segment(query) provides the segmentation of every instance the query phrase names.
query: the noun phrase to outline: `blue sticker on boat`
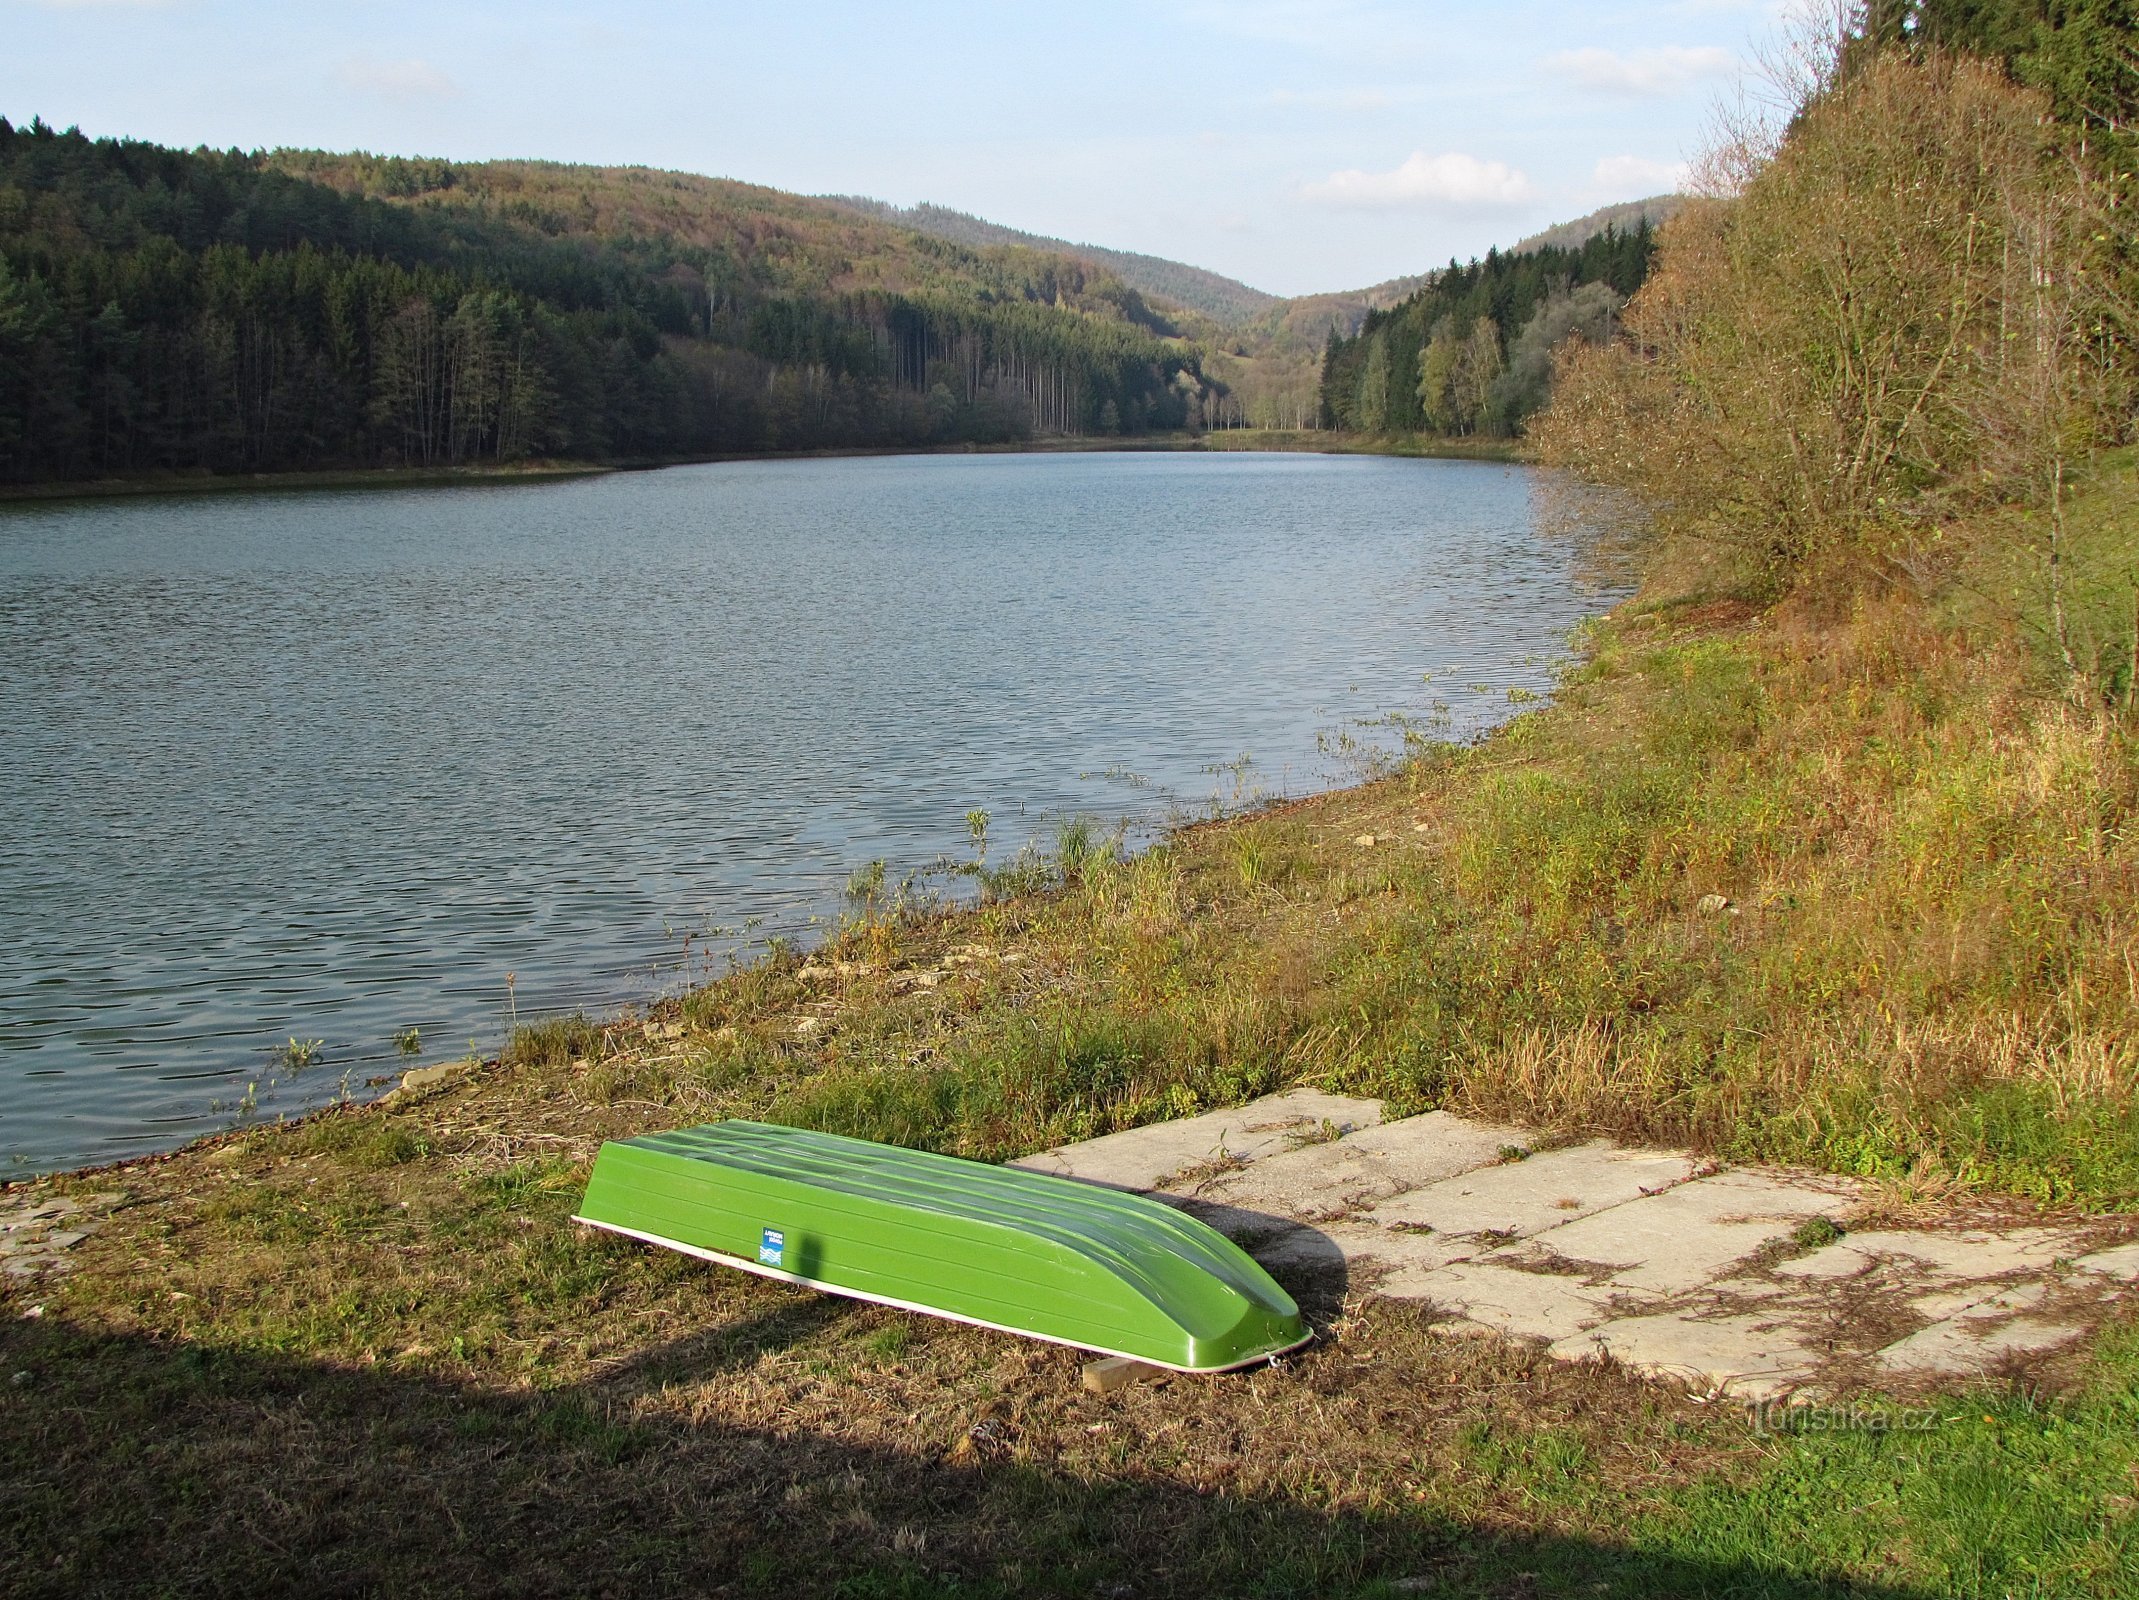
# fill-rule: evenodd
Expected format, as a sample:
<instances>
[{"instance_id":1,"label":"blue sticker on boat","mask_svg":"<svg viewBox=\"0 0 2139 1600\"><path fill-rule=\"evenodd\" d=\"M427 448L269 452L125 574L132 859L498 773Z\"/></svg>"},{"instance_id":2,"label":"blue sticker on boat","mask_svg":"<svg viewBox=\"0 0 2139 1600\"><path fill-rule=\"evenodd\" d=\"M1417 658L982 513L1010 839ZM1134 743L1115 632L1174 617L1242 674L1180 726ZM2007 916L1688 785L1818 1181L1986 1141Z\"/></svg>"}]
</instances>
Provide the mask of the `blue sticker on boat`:
<instances>
[{"instance_id":1,"label":"blue sticker on boat","mask_svg":"<svg viewBox=\"0 0 2139 1600\"><path fill-rule=\"evenodd\" d=\"M784 1254L784 1231L767 1227L762 1229L758 1257L758 1263L776 1268L782 1267Z\"/></svg>"}]
</instances>

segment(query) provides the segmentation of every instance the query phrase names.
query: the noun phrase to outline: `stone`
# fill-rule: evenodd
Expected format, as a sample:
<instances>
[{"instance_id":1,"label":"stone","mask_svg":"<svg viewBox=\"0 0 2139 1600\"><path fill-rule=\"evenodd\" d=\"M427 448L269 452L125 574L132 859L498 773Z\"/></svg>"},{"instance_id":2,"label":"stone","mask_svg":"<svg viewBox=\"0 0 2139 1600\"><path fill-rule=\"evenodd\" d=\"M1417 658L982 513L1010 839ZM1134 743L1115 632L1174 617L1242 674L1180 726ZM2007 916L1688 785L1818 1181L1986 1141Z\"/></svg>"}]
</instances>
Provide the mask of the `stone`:
<instances>
[{"instance_id":1,"label":"stone","mask_svg":"<svg viewBox=\"0 0 2139 1600\"><path fill-rule=\"evenodd\" d=\"M417 1068L404 1073L399 1087L403 1091L414 1093L451 1084L467 1074L469 1070L467 1063L456 1062Z\"/></svg>"},{"instance_id":2,"label":"stone","mask_svg":"<svg viewBox=\"0 0 2139 1600\"><path fill-rule=\"evenodd\" d=\"M1496 1163L1500 1149L1522 1136L1515 1130L1468 1122L1449 1113L1438 1111L1365 1128L1340 1138L1266 1156L1242 1170L1212 1175L1193 1192L1227 1204L1308 1220L1332 1218L1442 1179Z\"/></svg>"},{"instance_id":3,"label":"stone","mask_svg":"<svg viewBox=\"0 0 2139 1600\"><path fill-rule=\"evenodd\" d=\"M1616 1309L1614 1292L1565 1276L1525 1271L1473 1261L1454 1264L1411 1276L1401 1297L1428 1301L1453 1316L1495 1332L1548 1344L1577 1335L1611 1318Z\"/></svg>"},{"instance_id":4,"label":"stone","mask_svg":"<svg viewBox=\"0 0 2139 1600\"><path fill-rule=\"evenodd\" d=\"M2079 1258L2073 1263L2077 1270L2131 1281L2139 1283L2139 1243L2101 1250Z\"/></svg>"},{"instance_id":5,"label":"stone","mask_svg":"<svg viewBox=\"0 0 2139 1600\"><path fill-rule=\"evenodd\" d=\"M1658 1194L1641 1197L1534 1235L1533 1243L1572 1260L1613 1264L1612 1281L1628 1287L1663 1294L1681 1293L1707 1283L1773 1242L1787 1237L1810 1216L1838 1213L1850 1203L1851 1196L1778 1177L1754 1173L1730 1173L1688 1182Z\"/></svg>"},{"instance_id":6,"label":"stone","mask_svg":"<svg viewBox=\"0 0 2139 1600\"><path fill-rule=\"evenodd\" d=\"M1624 1149L1599 1140L1456 1176L1403 1194L1374 1208L1367 1219L1380 1225L1426 1225L1441 1233L1502 1233L1525 1237L1688 1180L1695 1166L1684 1154Z\"/></svg>"},{"instance_id":7,"label":"stone","mask_svg":"<svg viewBox=\"0 0 2139 1600\"><path fill-rule=\"evenodd\" d=\"M1655 1314L1616 1319L1579 1335L1554 1342L1547 1353L1562 1359L1607 1355L1636 1372L1683 1382L1701 1391L1754 1401L1773 1399L1803 1385L1817 1370L1820 1355L1791 1327L1755 1313L1704 1319L1678 1314Z\"/></svg>"},{"instance_id":8,"label":"stone","mask_svg":"<svg viewBox=\"0 0 2139 1600\"><path fill-rule=\"evenodd\" d=\"M1356 847L1365 848L1372 848L1377 841L1375 834L1367 833L1355 837L1353 842Z\"/></svg>"},{"instance_id":9,"label":"stone","mask_svg":"<svg viewBox=\"0 0 2139 1600\"><path fill-rule=\"evenodd\" d=\"M1380 1101L1344 1098L1312 1090L1294 1090L1237 1107L1135 1129L1019 1159L1012 1166L1119 1188L1150 1191L1187 1170L1221 1161L1245 1162L1296 1147L1330 1123L1341 1131L1380 1122Z\"/></svg>"}]
</instances>

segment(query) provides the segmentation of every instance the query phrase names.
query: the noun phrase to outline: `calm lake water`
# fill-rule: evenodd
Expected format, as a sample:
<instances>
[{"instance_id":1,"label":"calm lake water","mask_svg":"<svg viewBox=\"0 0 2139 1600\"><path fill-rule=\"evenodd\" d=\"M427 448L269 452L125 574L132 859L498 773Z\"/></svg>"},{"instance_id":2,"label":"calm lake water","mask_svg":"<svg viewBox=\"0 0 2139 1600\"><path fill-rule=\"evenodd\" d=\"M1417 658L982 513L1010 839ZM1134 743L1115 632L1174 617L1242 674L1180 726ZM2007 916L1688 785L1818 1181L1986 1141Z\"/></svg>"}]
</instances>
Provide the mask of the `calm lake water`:
<instances>
[{"instance_id":1,"label":"calm lake water","mask_svg":"<svg viewBox=\"0 0 2139 1600\"><path fill-rule=\"evenodd\" d=\"M688 933L692 960L836 916L849 872L880 857L897 873L966 852L966 812L990 810L992 862L1078 813L1149 829L1239 793L1238 761L1266 794L1301 793L1350 776L1317 739L1441 700L1458 734L1507 716L1509 688L1545 689L1568 628L1601 601L1576 578L1574 553L1536 529L1528 474L1502 465L1317 456L1122 454L931 457L722 464L527 486L167 498L0 510L0 1160L23 1170L114 1159L230 1125L253 1084L259 1117L299 1111L410 1064L393 1038L417 1027L425 1060L496 1047L507 1015L629 1003L679 986ZM291 1079L275 1050L289 1037L323 1040L319 1064Z\"/></svg>"}]
</instances>

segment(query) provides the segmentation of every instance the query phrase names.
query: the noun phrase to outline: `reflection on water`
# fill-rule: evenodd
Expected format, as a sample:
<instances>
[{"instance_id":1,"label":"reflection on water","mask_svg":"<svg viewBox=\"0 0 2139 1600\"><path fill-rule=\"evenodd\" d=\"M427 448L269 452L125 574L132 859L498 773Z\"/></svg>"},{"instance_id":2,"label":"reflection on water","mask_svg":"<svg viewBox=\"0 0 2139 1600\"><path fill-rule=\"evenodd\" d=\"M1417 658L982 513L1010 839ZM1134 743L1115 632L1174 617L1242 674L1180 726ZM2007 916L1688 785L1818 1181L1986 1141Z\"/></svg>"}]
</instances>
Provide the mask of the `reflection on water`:
<instances>
[{"instance_id":1,"label":"reflection on water","mask_svg":"<svg viewBox=\"0 0 2139 1600\"><path fill-rule=\"evenodd\" d=\"M506 1013L611 1006L675 984L685 933L716 949L834 915L847 873L875 857L904 870L965 849L965 812L989 809L993 860L1071 811L1149 823L1234 787L1223 767L1247 753L1265 790L1298 792L1338 778L1316 735L1445 696L1459 732L1505 714L1509 687L1543 688L1568 625L1593 607L1567 550L1536 533L1525 472L1500 466L1340 457L1122 454L731 463L534 486L176 498L0 510L0 1161L47 1166L113 1158L221 1127L286 1039L321 1040L320 1063L261 1102L261 1113L296 1110L405 1065L392 1040L414 1026L429 1058L495 1046Z\"/></svg>"}]
</instances>

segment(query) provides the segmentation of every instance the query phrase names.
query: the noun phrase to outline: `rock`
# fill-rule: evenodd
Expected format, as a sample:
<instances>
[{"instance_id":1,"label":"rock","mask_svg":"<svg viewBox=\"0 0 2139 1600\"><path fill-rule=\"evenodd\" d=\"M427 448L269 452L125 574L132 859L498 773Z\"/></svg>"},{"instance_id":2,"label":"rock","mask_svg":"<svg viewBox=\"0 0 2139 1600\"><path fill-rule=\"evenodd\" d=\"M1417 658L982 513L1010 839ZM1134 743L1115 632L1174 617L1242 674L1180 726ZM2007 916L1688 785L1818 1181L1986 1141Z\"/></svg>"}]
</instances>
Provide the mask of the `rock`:
<instances>
[{"instance_id":1,"label":"rock","mask_svg":"<svg viewBox=\"0 0 2139 1600\"><path fill-rule=\"evenodd\" d=\"M826 1019L813 1015L805 1015L795 1019L794 1030L798 1036L808 1036L817 1033L826 1026Z\"/></svg>"},{"instance_id":2,"label":"rock","mask_svg":"<svg viewBox=\"0 0 2139 1600\"><path fill-rule=\"evenodd\" d=\"M1367 832L1354 838L1353 843L1356 847L1370 848L1376 845L1377 841L1376 835Z\"/></svg>"},{"instance_id":3,"label":"rock","mask_svg":"<svg viewBox=\"0 0 2139 1600\"><path fill-rule=\"evenodd\" d=\"M1736 914L1737 909L1727 896L1717 893L1710 893L1703 896L1697 905L1698 913L1705 916L1713 916L1727 914Z\"/></svg>"},{"instance_id":4,"label":"rock","mask_svg":"<svg viewBox=\"0 0 2139 1600\"><path fill-rule=\"evenodd\" d=\"M413 1094L454 1083L472 1071L465 1061L412 1069L402 1075L400 1091Z\"/></svg>"}]
</instances>

